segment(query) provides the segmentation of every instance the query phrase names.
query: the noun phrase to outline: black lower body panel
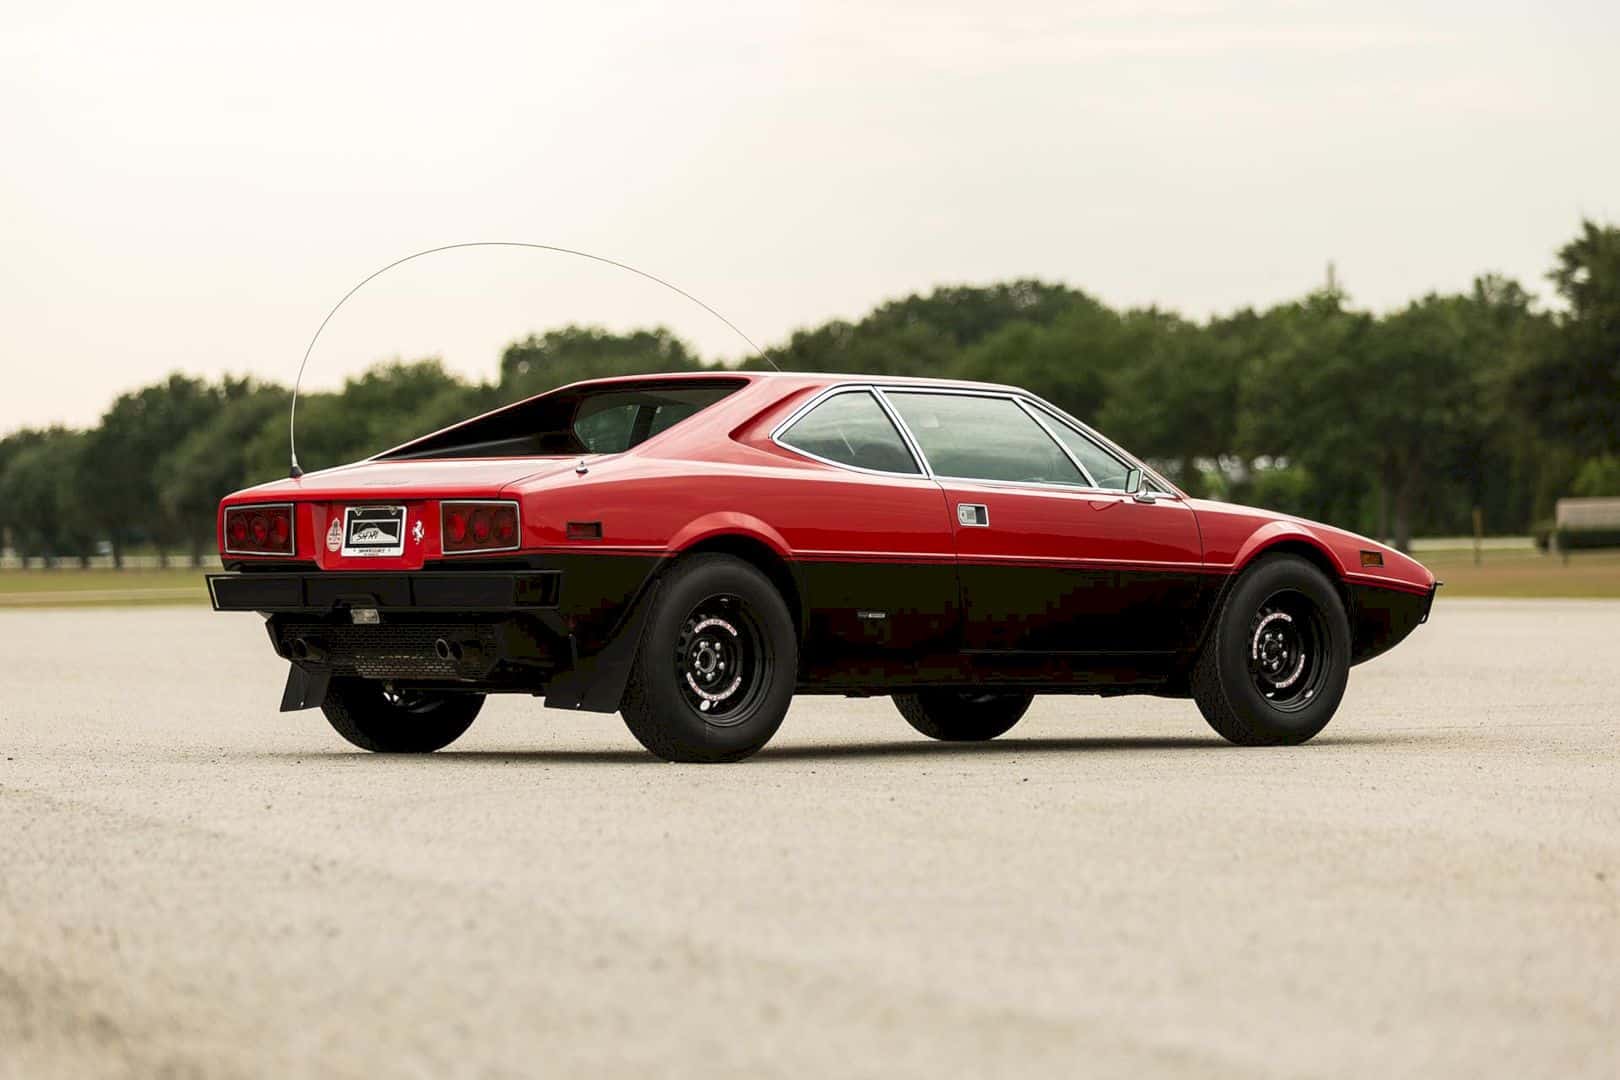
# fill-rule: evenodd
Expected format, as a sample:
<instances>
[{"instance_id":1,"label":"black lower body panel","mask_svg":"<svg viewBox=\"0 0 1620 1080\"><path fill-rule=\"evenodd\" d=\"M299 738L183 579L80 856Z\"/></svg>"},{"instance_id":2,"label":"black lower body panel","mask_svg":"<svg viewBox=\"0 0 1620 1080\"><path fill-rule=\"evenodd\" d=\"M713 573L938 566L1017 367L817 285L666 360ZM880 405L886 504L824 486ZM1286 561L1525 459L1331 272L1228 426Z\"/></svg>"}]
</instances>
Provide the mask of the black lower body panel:
<instances>
[{"instance_id":1,"label":"black lower body panel","mask_svg":"<svg viewBox=\"0 0 1620 1080\"><path fill-rule=\"evenodd\" d=\"M1427 621L1435 595L1434 587L1423 593L1353 584L1350 588L1352 604L1352 664L1358 664L1382 654L1401 642L1418 626Z\"/></svg>"},{"instance_id":2,"label":"black lower body panel","mask_svg":"<svg viewBox=\"0 0 1620 1080\"><path fill-rule=\"evenodd\" d=\"M209 576L209 587L215 610L259 612L268 618L267 628L276 651L293 665L282 708L308 708L321 704L328 678L382 679L399 685L450 689L548 694L548 703L597 711L616 711L640 632L644 601L660 560L656 555L573 554L432 565L419 571L325 572L302 566Z\"/></svg>"}]
</instances>

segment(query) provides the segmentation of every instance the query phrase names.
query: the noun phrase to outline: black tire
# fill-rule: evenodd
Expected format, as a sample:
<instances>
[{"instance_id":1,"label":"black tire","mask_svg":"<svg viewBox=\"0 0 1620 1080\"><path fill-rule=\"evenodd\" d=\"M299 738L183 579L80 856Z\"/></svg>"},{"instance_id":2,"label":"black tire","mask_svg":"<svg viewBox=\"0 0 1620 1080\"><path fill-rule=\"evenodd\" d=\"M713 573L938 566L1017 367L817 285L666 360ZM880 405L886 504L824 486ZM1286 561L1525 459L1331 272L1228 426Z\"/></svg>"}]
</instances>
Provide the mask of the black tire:
<instances>
[{"instance_id":1,"label":"black tire","mask_svg":"<svg viewBox=\"0 0 1620 1080\"><path fill-rule=\"evenodd\" d=\"M919 732L931 738L944 741L970 742L994 739L1012 728L1023 716L1031 704L1033 695L1025 692L995 692L976 690L927 690L916 693L894 695L893 700L901 715Z\"/></svg>"},{"instance_id":2,"label":"black tire","mask_svg":"<svg viewBox=\"0 0 1620 1080\"><path fill-rule=\"evenodd\" d=\"M465 733L480 711L485 697L475 693L439 693L408 691L390 695L380 681L345 678L332 680L321 708L334 730L357 748L378 753L429 753L445 747Z\"/></svg>"},{"instance_id":3,"label":"black tire","mask_svg":"<svg viewBox=\"0 0 1620 1080\"><path fill-rule=\"evenodd\" d=\"M797 679L797 642L793 621L779 591L761 571L743 560L720 554L701 554L681 559L660 582L620 709L629 729L647 750L665 761L704 763L735 762L754 754L774 735L787 711Z\"/></svg>"},{"instance_id":4,"label":"black tire","mask_svg":"<svg viewBox=\"0 0 1620 1080\"><path fill-rule=\"evenodd\" d=\"M1193 697L1211 728L1231 742L1243 746L1296 745L1311 739L1327 725L1343 697L1350 664L1350 627L1344 605L1332 582L1315 565L1300 557L1282 554L1264 557L1244 572L1227 595L1191 674Z\"/></svg>"}]
</instances>

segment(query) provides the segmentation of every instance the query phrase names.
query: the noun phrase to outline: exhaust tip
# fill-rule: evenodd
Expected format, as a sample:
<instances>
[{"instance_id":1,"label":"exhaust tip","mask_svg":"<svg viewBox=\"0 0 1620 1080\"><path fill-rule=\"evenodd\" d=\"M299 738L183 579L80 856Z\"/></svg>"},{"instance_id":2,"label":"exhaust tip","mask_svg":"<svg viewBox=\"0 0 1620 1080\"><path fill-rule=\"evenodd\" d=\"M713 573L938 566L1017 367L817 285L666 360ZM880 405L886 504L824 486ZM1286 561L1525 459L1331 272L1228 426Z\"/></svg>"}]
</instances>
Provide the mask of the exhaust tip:
<instances>
[{"instance_id":1,"label":"exhaust tip","mask_svg":"<svg viewBox=\"0 0 1620 1080\"><path fill-rule=\"evenodd\" d=\"M326 654L324 649L317 643L302 637L294 639L289 646L289 651L294 659L302 661L319 662L325 659Z\"/></svg>"},{"instance_id":2,"label":"exhaust tip","mask_svg":"<svg viewBox=\"0 0 1620 1080\"><path fill-rule=\"evenodd\" d=\"M459 644L440 638L435 641L434 650L439 659L446 661L454 661L458 662L462 659L463 651Z\"/></svg>"}]
</instances>

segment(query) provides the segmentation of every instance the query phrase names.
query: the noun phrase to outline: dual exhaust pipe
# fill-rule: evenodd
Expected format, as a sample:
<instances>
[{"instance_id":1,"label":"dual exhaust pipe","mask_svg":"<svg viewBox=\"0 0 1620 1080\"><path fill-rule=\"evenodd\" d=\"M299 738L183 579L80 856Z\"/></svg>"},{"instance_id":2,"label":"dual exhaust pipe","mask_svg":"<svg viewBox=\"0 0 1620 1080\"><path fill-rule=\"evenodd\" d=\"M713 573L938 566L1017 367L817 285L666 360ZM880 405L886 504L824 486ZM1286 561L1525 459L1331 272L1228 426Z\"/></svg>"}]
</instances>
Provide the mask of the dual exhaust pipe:
<instances>
[{"instance_id":1,"label":"dual exhaust pipe","mask_svg":"<svg viewBox=\"0 0 1620 1080\"><path fill-rule=\"evenodd\" d=\"M441 638L435 641L435 653L440 660L457 663L468 661L476 662L483 657L484 650L481 644L475 641L459 642Z\"/></svg>"}]
</instances>

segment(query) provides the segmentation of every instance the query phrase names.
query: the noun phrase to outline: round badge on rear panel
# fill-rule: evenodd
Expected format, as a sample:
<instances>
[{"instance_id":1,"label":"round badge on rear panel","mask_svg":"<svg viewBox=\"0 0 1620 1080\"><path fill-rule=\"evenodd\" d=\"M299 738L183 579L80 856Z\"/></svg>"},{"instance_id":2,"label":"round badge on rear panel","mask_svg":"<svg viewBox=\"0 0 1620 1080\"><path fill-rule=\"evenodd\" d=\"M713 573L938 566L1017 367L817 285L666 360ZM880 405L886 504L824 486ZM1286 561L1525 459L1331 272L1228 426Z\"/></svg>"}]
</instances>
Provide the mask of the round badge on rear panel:
<instances>
[{"instance_id":1,"label":"round badge on rear panel","mask_svg":"<svg viewBox=\"0 0 1620 1080\"><path fill-rule=\"evenodd\" d=\"M342 545L342 522L340 518L335 518L330 525L326 537L326 544L330 552L338 552Z\"/></svg>"}]
</instances>

